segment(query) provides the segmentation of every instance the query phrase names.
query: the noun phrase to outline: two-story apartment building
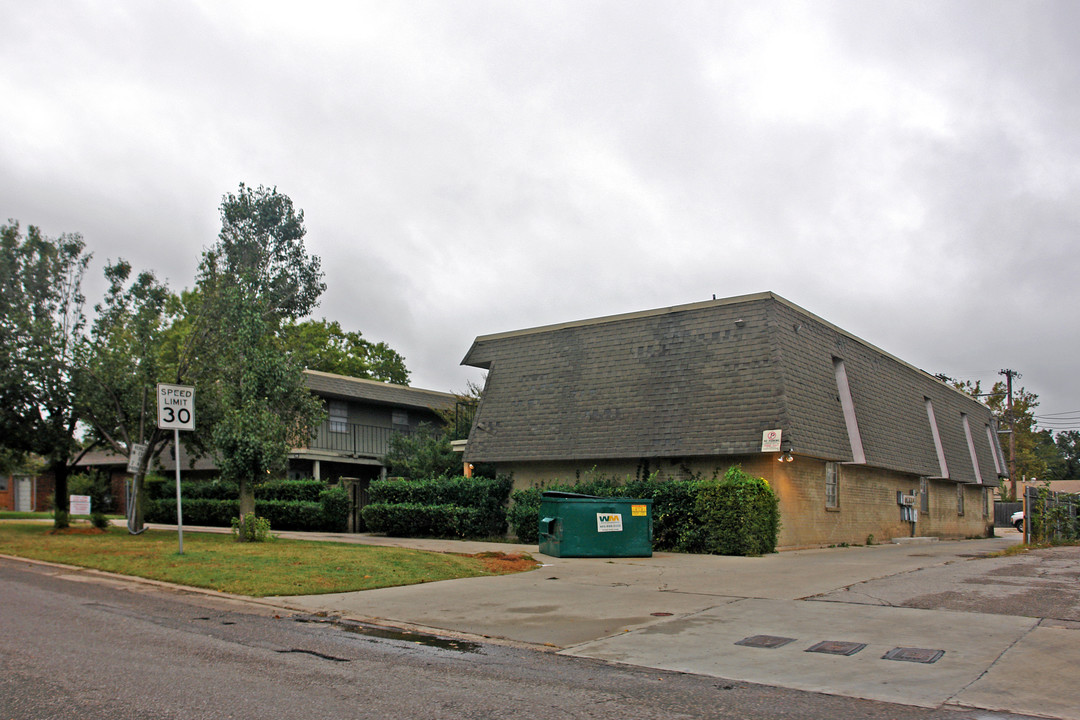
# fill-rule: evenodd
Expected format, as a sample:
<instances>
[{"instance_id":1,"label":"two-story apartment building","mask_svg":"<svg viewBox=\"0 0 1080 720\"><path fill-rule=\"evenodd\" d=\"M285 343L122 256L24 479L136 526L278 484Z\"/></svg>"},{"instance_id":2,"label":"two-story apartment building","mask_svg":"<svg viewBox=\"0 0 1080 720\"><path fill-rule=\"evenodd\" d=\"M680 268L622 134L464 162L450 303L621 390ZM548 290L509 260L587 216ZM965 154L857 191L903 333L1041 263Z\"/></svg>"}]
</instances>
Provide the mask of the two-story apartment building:
<instances>
[{"instance_id":1,"label":"two-story apartment building","mask_svg":"<svg viewBox=\"0 0 1080 720\"><path fill-rule=\"evenodd\" d=\"M333 480L343 477L351 477L366 480L375 479L385 475L384 460L392 433L412 433L423 423L438 425L444 421L441 414L453 411L458 398L453 394L331 374L305 370L305 383L310 390L325 401L328 418L317 429L306 447L295 448L290 455L289 476Z\"/></svg>"},{"instance_id":2,"label":"two-story apartment building","mask_svg":"<svg viewBox=\"0 0 1080 720\"><path fill-rule=\"evenodd\" d=\"M668 478L709 477L736 464L768 481L778 494L782 519L779 546L794 547L866 542L916 534L949 538L981 536L993 531L989 497L1005 471L994 418L987 407L926 373L770 292L482 336L477 338L462 363L488 370L486 387L470 432L464 461L494 464L500 473L512 474L516 488L574 481L591 472L630 478L656 472Z\"/></svg>"},{"instance_id":3,"label":"two-story apartment building","mask_svg":"<svg viewBox=\"0 0 1080 720\"><path fill-rule=\"evenodd\" d=\"M324 400L327 417L304 446L293 448L290 453L287 473L290 478L313 478L335 483L344 479L359 508L364 502L364 492L369 482L386 475L385 456L393 433L412 433L422 424L442 425L444 414L454 411L458 398L453 394L309 370L304 372L304 381L309 390ZM121 513L125 508L125 483L130 477L126 470L127 459L109 451L89 452L78 464L79 468L100 470L110 475L114 502ZM18 496L19 506L28 505L43 511L52 485L43 477L47 489L38 492L25 480L9 478L3 486L17 489L0 496L13 510ZM180 468L185 479L211 478L217 474L217 467L211 457L190 458L185 448L180 449ZM150 462L153 472L171 477L176 466L171 442Z\"/></svg>"}]
</instances>

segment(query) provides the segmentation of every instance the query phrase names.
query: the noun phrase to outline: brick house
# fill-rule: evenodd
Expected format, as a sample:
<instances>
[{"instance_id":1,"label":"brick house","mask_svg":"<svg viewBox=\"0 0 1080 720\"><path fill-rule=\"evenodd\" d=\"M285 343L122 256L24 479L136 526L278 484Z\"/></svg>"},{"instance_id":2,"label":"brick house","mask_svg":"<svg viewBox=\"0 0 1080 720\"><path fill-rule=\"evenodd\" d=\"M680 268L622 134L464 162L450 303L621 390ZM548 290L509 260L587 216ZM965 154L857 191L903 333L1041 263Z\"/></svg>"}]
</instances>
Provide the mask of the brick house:
<instances>
[{"instance_id":1,"label":"brick house","mask_svg":"<svg viewBox=\"0 0 1080 720\"><path fill-rule=\"evenodd\" d=\"M711 476L735 463L770 482L781 500L780 547L814 546L920 535L952 538L988 535L994 526L988 498L1005 471L993 416L986 407L935 378L770 292L477 337L462 363L489 371L465 452L465 461L495 463L499 472L512 473L517 488L573 479L593 470L622 478L656 472L668 477Z\"/></svg>"},{"instance_id":2,"label":"brick house","mask_svg":"<svg viewBox=\"0 0 1080 720\"><path fill-rule=\"evenodd\" d=\"M41 512L50 510L49 499L52 495L54 486L52 475L46 474L37 476L17 473L16 474L0 475L0 510L6 510L24 512Z\"/></svg>"}]
</instances>

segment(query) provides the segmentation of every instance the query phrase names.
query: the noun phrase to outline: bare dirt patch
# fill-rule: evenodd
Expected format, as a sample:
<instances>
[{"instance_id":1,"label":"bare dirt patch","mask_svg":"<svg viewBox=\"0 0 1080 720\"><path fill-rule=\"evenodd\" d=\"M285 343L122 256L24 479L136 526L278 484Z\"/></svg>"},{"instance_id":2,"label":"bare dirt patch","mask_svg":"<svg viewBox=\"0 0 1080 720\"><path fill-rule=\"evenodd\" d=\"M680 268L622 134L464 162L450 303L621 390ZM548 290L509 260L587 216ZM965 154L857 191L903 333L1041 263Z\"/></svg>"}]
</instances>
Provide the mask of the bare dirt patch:
<instances>
[{"instance_id":1,"label":"bare dirt patch","mask_svg":"<svg viewBox=\"0 0 1080 720\"><path fill-rule=\"evenodd\" d=\"M532 557L533 556L523 553L482 552L473 556L482 561L486 571L496 574L507 574L532 570L541 564Z\"/></svg>"}]
</instances>

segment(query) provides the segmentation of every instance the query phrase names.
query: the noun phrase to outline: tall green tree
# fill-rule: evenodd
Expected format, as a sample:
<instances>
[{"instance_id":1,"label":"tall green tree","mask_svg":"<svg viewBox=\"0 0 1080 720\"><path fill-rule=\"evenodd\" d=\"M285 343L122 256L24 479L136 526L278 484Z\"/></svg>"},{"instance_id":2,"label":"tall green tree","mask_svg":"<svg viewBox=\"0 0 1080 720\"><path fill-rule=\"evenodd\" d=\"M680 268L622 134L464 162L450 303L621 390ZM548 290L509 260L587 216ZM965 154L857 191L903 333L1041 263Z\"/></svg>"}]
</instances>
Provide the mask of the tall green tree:
<instances>
[{"instance_id":1,"label":"tall green tree","mask_svg":"<svg viewBox=\"0 0 1080 720\"><path fill-rule=\"evenodd\" d=\"M1012 428L1014 435L1016 480L1036 478L1043 480L1059 479L1064 474L1065 464L1050 432L1038 429L1033 413L1039 404L1038 395L1021 387L1013 390L1011 415L1009 409L1006 383L998 380L984 400L999 419L999 426L1003 429Z\"/></svg>"},{"instance_id":2,"label":"tall green tree","mask_svg":"<svg viewBox=\"0 0 1080 720\"><path fill-rule=\"evenodd\" d=\"M190 363L182 352L169 359L165 352L166 342L180 306L177 298L149 270L132 277L132 266L120 259L104 268L108 287L103 301L95 306L95 317L86 340L77 398L82 419L90 428L90 436L119 455L129 457L135 444L146 445L146 450L134 478L134 497L129 528L138 533L143 527L143 482L148 464L172 438L172 433L157 428L155 390L158 382L185 383Z\"/></svg>"},{"instance_id":3,"label":"tall green tree","mask_svg":"<svg viewBox=\"0 0 1080 720\"><path fill-rule=\"evenodd\" d=\"M203 254L197 281L202 314L209 320L205 334L195 333L206 381L196 390L208 398L215 419L210 438L223 476L239 484L241 518L254 510L254 486L285 471L289 450L303 443L324 416L321 402L303 387L302 366L297 357L283 351L280 334L283 324L307 316L316 306L324 287L319 258L307 253L302 210L296 210L290 198L273 188L250 188L241 183L238 193L225 195L220 207L222 226L217 243Z\"/></svg>"},{"instance_id":4,"label":"tall green tree","mask_svg":"<svg viewBox=\"0 0 1080 720\"><path fill-rule=\"evenodd\" d=\"M67 479L69 468L82 448L75 436L80 417L74 393L78 369L81 333L85 324L84 302L81 286L90 257L79 234L64 234L57 238L46 237L36 226L29 226L24 236L17 221L0 226L0 429L5 447L12 451L33 453L44 458L55 482L54 495L58 524L65 524L68 507Z\"/></svg>"},{"instance_id":5,"label":"tall green tree","mask_svg":"<svg viewBox=\"0 0 1080 720\"><path fill-rule=\"evenodd\" d=\"M938 378L988 406L998 419L999 428L1003 430L1012 428L1016 480L1036 478L1040 480L1056 480L1071 477L1075 467L1069 464L1068 457L1069 437L1063 439L1060 433L1056 439L1049 430L1039 430L1034 414L1035 409L1039 404L1038 395L1021 387L1013 391L1012 408L1010 413L1007 382L997 381L989 393L982 393L980 381L958 380L939 373ZM1006 496L1011 492L1011 483L1001 489ZM1008 441L1004 441L1006 457L1008 454ZM1080 440L1080 433L1074 432L1076 439Z\"/></svg>"},{"instance_id":6,"label":"tall green tree","mask_svg":"<svg viewBox=\"0 0 1080 720\"><path fill-rule=\"evenodd\" d=\"M361 333L356 331L348 332L343 330L337 321L317 320L310 319L297 322L286 322L281 329L281 336L285 349L307 369L405 385L409 383L409 374L403 357L383 342L374 343L362 337Z\"/></svg>"},{"instance_id":7,"label":"tall green tree","mask_svg":"<svg viewBox=\"0 0 1080 720\"><path fill-rule=\"evenodd\" d=\"M1064 479L1080 479L1080 431L1071 430L1057 433L1055 441L1065 465L1063 472Z\"/></svg>"}]
</instances>

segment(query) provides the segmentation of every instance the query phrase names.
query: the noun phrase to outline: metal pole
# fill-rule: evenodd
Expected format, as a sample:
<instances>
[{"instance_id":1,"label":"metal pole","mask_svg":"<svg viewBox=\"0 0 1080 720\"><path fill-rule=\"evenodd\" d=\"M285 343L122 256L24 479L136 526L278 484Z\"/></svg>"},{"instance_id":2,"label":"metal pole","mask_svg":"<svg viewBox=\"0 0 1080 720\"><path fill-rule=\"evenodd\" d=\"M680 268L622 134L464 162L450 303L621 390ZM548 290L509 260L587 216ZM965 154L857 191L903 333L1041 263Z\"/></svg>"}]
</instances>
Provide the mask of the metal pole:
<instances>
[{"instance_id":1,"label":"metal pole","mask_svg":"<svg viewBox=\"0 0 1080 720\"><path fill-rule=\"evenodd\" d=\"M183 529L181 499L180 447L179 446L179 429L174 427L174 455L176 479L177 518L177 522L179 549L179 554L183 555Z\"/></svg>"},{"instance_id":2,"label":"metal pole","mask_svg":"<svg viewBox=\"0 0 1080 720\"><path fill-rule=\"evenodd\" d=\"M1019 378L1020 374L1011 369L999 370L999 374L1006 375L1007 385L1007 417L1009 424L1010 431L1009 438L1009 474L1011 486L1011 495L1014 500L1018 500L1017 491L1017 483L1015 471L1015 423L1013 411L1013 401L1012 380L1014 376Z\"/></svg>"}]
</instances>

